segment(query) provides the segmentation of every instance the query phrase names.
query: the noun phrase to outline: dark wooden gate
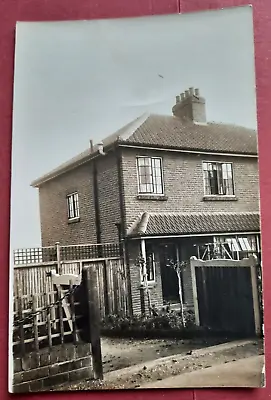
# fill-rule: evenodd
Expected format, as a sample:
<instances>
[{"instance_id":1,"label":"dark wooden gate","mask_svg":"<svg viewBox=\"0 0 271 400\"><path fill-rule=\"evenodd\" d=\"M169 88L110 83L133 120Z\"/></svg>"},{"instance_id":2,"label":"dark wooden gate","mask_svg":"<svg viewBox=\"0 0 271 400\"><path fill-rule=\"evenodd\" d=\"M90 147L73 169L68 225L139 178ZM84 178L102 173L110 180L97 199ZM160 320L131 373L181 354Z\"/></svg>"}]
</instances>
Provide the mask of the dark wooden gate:
<instances>
[{"instance_id":1,"label":"dark wooden gate","mask_svg":"<svg viewBox=\"0 0 271 400\"><path fill-rule=\"evenodd\" d=\"M207 327L213 331L227 334L231 333L245 336L249 336L260 333L260 319L258 295L257 282L257 258L253 256L239 261L233 260L216 259L205 261L199 260L194 257L191 258L191 268L195 314L196 322L199 326Z\"/></svg>"}]
</instances>

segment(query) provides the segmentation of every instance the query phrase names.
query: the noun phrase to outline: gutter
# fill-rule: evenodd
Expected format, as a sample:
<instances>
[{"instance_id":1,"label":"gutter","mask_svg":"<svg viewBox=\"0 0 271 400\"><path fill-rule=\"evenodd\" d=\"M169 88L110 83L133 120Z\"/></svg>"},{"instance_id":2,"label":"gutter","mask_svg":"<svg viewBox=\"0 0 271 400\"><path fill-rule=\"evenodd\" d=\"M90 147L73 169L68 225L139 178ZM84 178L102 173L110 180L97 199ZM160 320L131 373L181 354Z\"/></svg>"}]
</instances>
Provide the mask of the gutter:
<instances>
[{"instance_id":1,"label":"gutter","mask_svg":"<svg viewBox=\"0 0 271 400\"><path fill-rule=\"evenodd\" d=\"M35 180L31 182L30 186L32 187L36 187L37 188L43 184L59 176L82 165L99 157L104 157L104 155L103 154L102 156L98 150L96 151L88 154L81 159L80 160L76 160L75 162L65 166L66 163L62 164L63 168L60 166L54 169L50 172ZM109 146L105 146L104 149L105 153L109 152L110 151L114 148L114 144L110 144Z\"/></svg>"},{"instance_id":2,"label":"gutter","mask_svg":"<svg viewBox=\"0 0 271 400\"><path fill-rule=\"evenodd\" d=\"M158 235L160 234L154 235L146 235L128 236L127 239L132 240L140 240L143 238L147 240L150 239L161 239L176 238L180 238L201 237L206 237L215 235L216 236L222 236L243 235L259 235L261 231L257 230L259 231L236 231L228 232L230 231L224 232L216 232L200 233L172 234Z\"/></svg>"},{"instance_id":3,"label":"gutter","mask_svg":"<svg viewBox=\"0 0 271 400\"><path fill-rule=\"evenodd\" d=\"M149 150L163 151L170 152L184 153L193 154L197 154L220 156L236 157L253 158L257 158L258 160L258 154L256 153L226 153L218 151L198 150L196 149L192 150L188 149L168 148L162 148L158 146L152 145L154 146L135 144L129 144L119 143L119 147L128 148L142 149Z\"/></svg>"},{"instance_id":4,"label":"gutter","mask_svg":"<svg viewBox=\"0 0 271 400\"><path fill-rule=\"evenodd\" d=\"M169 148L162 148L158 146L152 145L153 146L139 144L129 144L118 140L105 147L104 148L105 153L114 150L118 147L123 148L128 148L148 150L152 150L170 152L192 154L197 154L218 156L237 157L250 158L254 158L258 159L258 154L256 153L247 154L243 153L225 153L217 151L199 150L195 149L193 150L187 149ZM76 161L65 166L65 162L62 167L60 166L50 172L42 177L35 180L31 182L30 186L37 188L48 181L53 179L67 172L88 162L101 156L98 150L93 153L89 153L81 159L77 160Z\"/></svg>"}]
</instances>

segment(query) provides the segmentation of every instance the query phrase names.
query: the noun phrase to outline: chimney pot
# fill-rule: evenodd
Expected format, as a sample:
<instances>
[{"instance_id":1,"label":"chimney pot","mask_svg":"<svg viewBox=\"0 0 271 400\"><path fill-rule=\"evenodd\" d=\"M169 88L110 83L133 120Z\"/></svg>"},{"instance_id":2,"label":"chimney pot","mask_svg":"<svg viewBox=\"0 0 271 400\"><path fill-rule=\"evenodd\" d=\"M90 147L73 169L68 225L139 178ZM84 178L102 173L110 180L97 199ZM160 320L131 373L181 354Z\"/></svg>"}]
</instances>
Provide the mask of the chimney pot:
<instances>
[{"instance_id":1,"label":"chimney pot","mask_svg":"<svg viewBox=\"0 0 271 400\"><path fill-rule=\"evenodd\" d=\"M174 116L179 118L184 121L190 121L196 124L206 124L206 120L205 99L200 96L199 89L191 87L189 89L179 95L181 96L176 96L176 104L173 106L172 111Z\"/></svg>"}]
</instances>

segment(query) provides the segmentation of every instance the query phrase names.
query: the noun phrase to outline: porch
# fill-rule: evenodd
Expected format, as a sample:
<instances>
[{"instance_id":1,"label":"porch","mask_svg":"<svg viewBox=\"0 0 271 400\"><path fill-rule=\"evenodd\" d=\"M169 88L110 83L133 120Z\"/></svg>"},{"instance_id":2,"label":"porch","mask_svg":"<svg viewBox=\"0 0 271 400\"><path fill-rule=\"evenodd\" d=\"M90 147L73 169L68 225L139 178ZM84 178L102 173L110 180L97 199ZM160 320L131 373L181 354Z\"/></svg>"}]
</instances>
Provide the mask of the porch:
<instances>
[{"instance_id":1,"label":"porch","mask_svg":"<svg viewBox=\"0 0 271 400\"><path fill-rule=\"evenodd\" d=\"M192 256L202 260L215 259L227 259L240 260L254 254L260 259L260 223L259 212L197 212L189 213L183 212L161 213L143 212L129 229L127 233L126 246L127 257L130 267L131 292L133 311L137 313L143 312L142 301L144 304L144 287L148 286L152 303L159 308L169 304L171 308L179 309L181 302L187 310L193 309L193 297L190 265L189 261ZM144 268L138 268L138 258L140 254L143 259Z\"/></svg>"},{"instance_id":2,"label":"porch","mask_svg":"<svg viewBox=\"0 0 271 400\"><path fill-rule=\"evenodd\" d=\"M190 257L195 257L202 260L225 259L241 260L248 257L253 254L260 260L260 237L256 234L225 234L188 236L157 238L145 238L140 239L141 252L146 260L146 279L148 286L156 290L160 287L163 306L169 305L171 309L179 310L181 301L186 309L193 309L193 298L192 281L190 265Z\"/></svg>"}]
</instances>

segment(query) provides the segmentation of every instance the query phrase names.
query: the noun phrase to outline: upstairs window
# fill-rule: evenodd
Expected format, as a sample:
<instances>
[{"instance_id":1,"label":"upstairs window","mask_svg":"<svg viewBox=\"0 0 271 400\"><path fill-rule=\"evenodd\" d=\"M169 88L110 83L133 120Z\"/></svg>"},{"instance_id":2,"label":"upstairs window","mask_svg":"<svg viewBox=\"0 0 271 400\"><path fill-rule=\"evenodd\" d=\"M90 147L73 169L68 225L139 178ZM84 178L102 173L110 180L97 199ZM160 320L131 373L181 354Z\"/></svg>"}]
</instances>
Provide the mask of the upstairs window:
<instances>
[{"instance_id":1,"label":"upstairs window","mask_svg":"<svg viewBox=\"0 0 271 400\"><path fill-rule=\"evenodd\" d=\"M79 201L78 194L76 191L75 193L69 194L67 197L68 215L68 219L71 220L77 218L79 218Z\"/></svg>"},{"instance_id":2,"label":"upstairs window","mask_svg":"<svg viewBox=\"0 0 271 400\"><path fill-rule=\"evenodd\" d=\"M203 162L204 186L204 191L205 195L220 195L225 196L230 195L234 195L234 185L233 178L232 163L208 162Z\"/></svg>"},{"instance_id":3,"label":"upstairs window","mask_svg":"<svg viewBox=\"0 0 271 400\"><path fill-rule=\"evenodd\" d=\"M139 194L155 194L159 195L163 194L163 190L162 167L162 159L155 157L138 157L137 160L138 182Z\"/></svg>"}]
</instances>

